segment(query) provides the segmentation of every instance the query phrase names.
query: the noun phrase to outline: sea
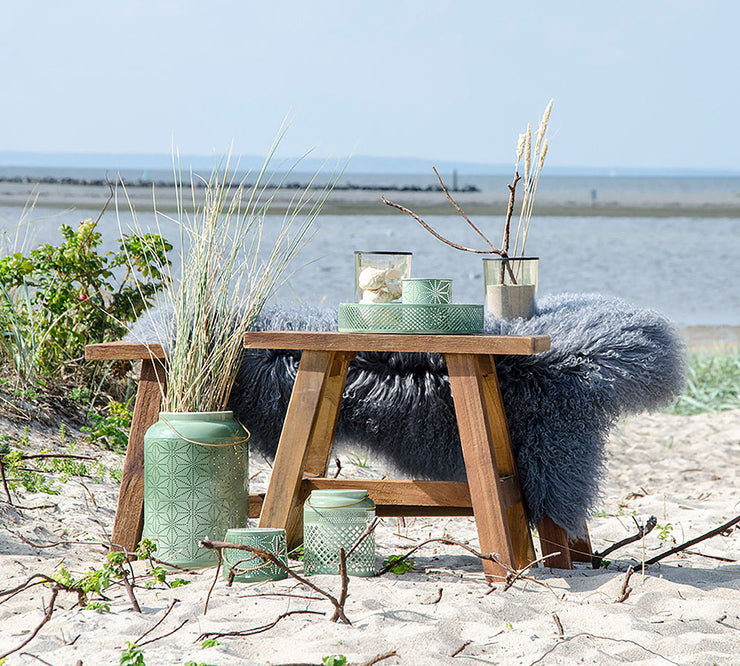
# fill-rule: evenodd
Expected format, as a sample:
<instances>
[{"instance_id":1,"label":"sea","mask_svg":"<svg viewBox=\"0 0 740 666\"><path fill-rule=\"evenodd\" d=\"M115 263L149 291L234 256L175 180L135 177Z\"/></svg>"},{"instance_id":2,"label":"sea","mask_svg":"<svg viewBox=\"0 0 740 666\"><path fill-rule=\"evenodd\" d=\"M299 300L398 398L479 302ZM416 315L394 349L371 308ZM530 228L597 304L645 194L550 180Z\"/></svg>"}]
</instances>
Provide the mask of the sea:
<instances>
[{"instance_id":1,"label":"sea","mask_svg":"<svg viewBox=\"0 0 740 666\"><path fill-rule=\"evenodd\" d=\"M680 326L740 326L740 214L717 215L696 213L702 206L740 209L740 177L720 176L569 175L547 177L543 173L526 246L526 256L539 256L539 297L563 292L594 293L620 297L637 305L658 310ZM355 214L321 214L315 223L313 233L273 297L274 302L333 306L353 300L353 251L412 251L412 274L416 277L452 278L454 303L483 303L482 255L458 251L436 239L411 218L402 214L371 214L365 205ZM103 201L93 205L87 197L82 201L70 183L105 178L105 170L16 167L0 167L0 250L4 254L60 241L59 226L99 217ZM406 191L424 190L435 185L434 177L417 174L345 174L341 183L365 192L377 188L395 201L403 202ZM55 190L57 205L32 208L4 200L2 194L12 180L43 181ZM612 200L639 207L638 213L627 216L580 213L574 216L537 215L537 204L540 200L586 207ZM465 222L455 213L427 215L423 219L440 234L466 246L479 243ZM108 209L98 222L106 249L113 249L120 235L131 231L132 221L128 209ZM484 193L506 191L507 176L470 176L450 174L446 182ZM139 228L160 231L179 248L179 231L170 214L157 216L148 211L137 215ZM475 223L495 242L501 238L505 210L492 210L490 215L475 215ZM172 173L131 171L120 174L130 182L143 179L156 182L159 188L171 187ZM692 215L651 213L651 207L674 203L693 206ZM268 246L283 217L274 216L266 219L265 242ZM442 193L430 192L429 197L444 197ZM291 177L300 182L301 173ZM175 254L174 273L179 264Z\"/></svg>"}]
</instances>

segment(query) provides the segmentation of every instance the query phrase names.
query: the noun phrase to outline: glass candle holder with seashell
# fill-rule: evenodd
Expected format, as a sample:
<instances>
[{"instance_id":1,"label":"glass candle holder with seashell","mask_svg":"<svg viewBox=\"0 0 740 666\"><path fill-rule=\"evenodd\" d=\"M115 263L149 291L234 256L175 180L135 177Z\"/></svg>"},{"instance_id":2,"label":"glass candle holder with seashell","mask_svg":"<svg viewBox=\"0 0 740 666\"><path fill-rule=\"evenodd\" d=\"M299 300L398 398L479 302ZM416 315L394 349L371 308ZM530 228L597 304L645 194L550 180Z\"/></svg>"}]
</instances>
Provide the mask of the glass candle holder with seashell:
<instances>
[{"instance_id":1,"label":"glass candle holder with seashell","mask_svg":"<svg viewBox=\"0 0 740 666\"><path fill-rule=\"evenodd\" d=\"M402 294L402 279L410 277L412 252L375 252L355 251L355 298L358 303L369 304L401 302Z\"/></svg>"}]
</instances>

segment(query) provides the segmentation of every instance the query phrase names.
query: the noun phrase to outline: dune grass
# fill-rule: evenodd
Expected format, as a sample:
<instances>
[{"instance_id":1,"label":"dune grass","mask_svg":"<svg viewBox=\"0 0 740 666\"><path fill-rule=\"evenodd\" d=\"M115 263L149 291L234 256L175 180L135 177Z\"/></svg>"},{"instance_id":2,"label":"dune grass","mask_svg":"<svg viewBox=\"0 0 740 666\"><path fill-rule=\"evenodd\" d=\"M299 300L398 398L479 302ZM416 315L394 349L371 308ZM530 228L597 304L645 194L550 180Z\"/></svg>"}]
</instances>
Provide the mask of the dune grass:
<instances>
[{"instance_id":1,"label":"dune grass","mask_svg":"<svg viewBox=\"0 0 740 666\"><path fill-rule=\"evenodd\" d=\"M687 415L705 413L714 413L727 410L740 409L740 349L715 351L714 352L691 352L688 359L687 386L683 394L679 397L668 413Z\"/></svg>"}]
</instances>

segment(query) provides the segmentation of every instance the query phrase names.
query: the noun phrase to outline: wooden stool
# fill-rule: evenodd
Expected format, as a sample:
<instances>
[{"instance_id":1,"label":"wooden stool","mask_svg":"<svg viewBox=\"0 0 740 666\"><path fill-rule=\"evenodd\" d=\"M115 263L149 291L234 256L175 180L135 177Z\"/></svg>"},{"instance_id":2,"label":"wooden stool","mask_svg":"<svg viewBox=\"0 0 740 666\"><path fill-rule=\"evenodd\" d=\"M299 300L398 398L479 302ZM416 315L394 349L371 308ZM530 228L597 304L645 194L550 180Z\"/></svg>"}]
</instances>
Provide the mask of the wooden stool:
<instances>
[{"instance_id":1,"label":"wooden stool","mask_svg":"<svg viewBox=\"0 0 740 666\"><path fill-rule=\"evenodd\" d=\"M485 336L354 334L327 332L286 332L268 331L249 333L245 338L246 348L302 350L302 355L266 495L250 494L250 518L260 517L260 526L285 528L293 544L299 539L301 524L300 507L312 489L351 488L366 489L376 504L378 516L475 515L481 553L495 552L504 565L519 569L534 560L533 546L521 498L521 491L494 362L493 354L529 355L549 349L549 336ZM448 370L468 481L464 482L325 479L349 364L358 351L436 352L443 354ZM113 545L133 553L141 537L143 522L143 437L149 426L157 421L166 379L166 357L161 346L117 342L86 346L87 360L142 360L142 366L112 537ZM587 540L569 543L566 532L547 517L538 527L543 553L561 552L548 560L549 567L570 568L572 560L590 561L591 547ZM489 580L507 575L505 568L487 560L482 565Z\"/></svg>"}]
</instances>

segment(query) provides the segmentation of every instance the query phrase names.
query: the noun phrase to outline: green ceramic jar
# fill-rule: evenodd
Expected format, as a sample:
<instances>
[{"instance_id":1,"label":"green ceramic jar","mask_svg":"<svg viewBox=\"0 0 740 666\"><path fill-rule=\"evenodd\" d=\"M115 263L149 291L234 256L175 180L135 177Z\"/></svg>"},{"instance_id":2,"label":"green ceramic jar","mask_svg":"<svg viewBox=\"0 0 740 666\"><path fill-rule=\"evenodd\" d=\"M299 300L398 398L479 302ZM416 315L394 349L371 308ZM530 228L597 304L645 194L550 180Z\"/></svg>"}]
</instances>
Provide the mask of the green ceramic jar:
<instances>
[{"instance_id":1,"label":"green ceramic jar","mask_svg":"<svg viewBox=\"0 0 740 666\"><path fill-rule=\"evenodd\" d=\"M339 549L344 548L345 552L352 548L375 516L375 506L365 490L314 490L304 504L304 571L305 575L322 574L337 574L339 567ZM350 575L367 577L375 575L375 542L374 533L366 537L359 547L347 558L347 572Z\"/></svg>"},{"instance_id":2,"label":"green ceramic jar","mask_svg":"<svg viewBox=\"0 0 740 666\"><path fill-rule=\"evenodd\" d=\"M229 527L247 527L249 514L248 433L234 418L231 411L190 413L160 413L159 420L148 429L144 439L144 520L143 537L157 541L157 558L181 567L192 568L212 566L218 562L217 552L199 547L198 542L207 536L212 540L223 540Z\"/></svg>"}]
</instances>

